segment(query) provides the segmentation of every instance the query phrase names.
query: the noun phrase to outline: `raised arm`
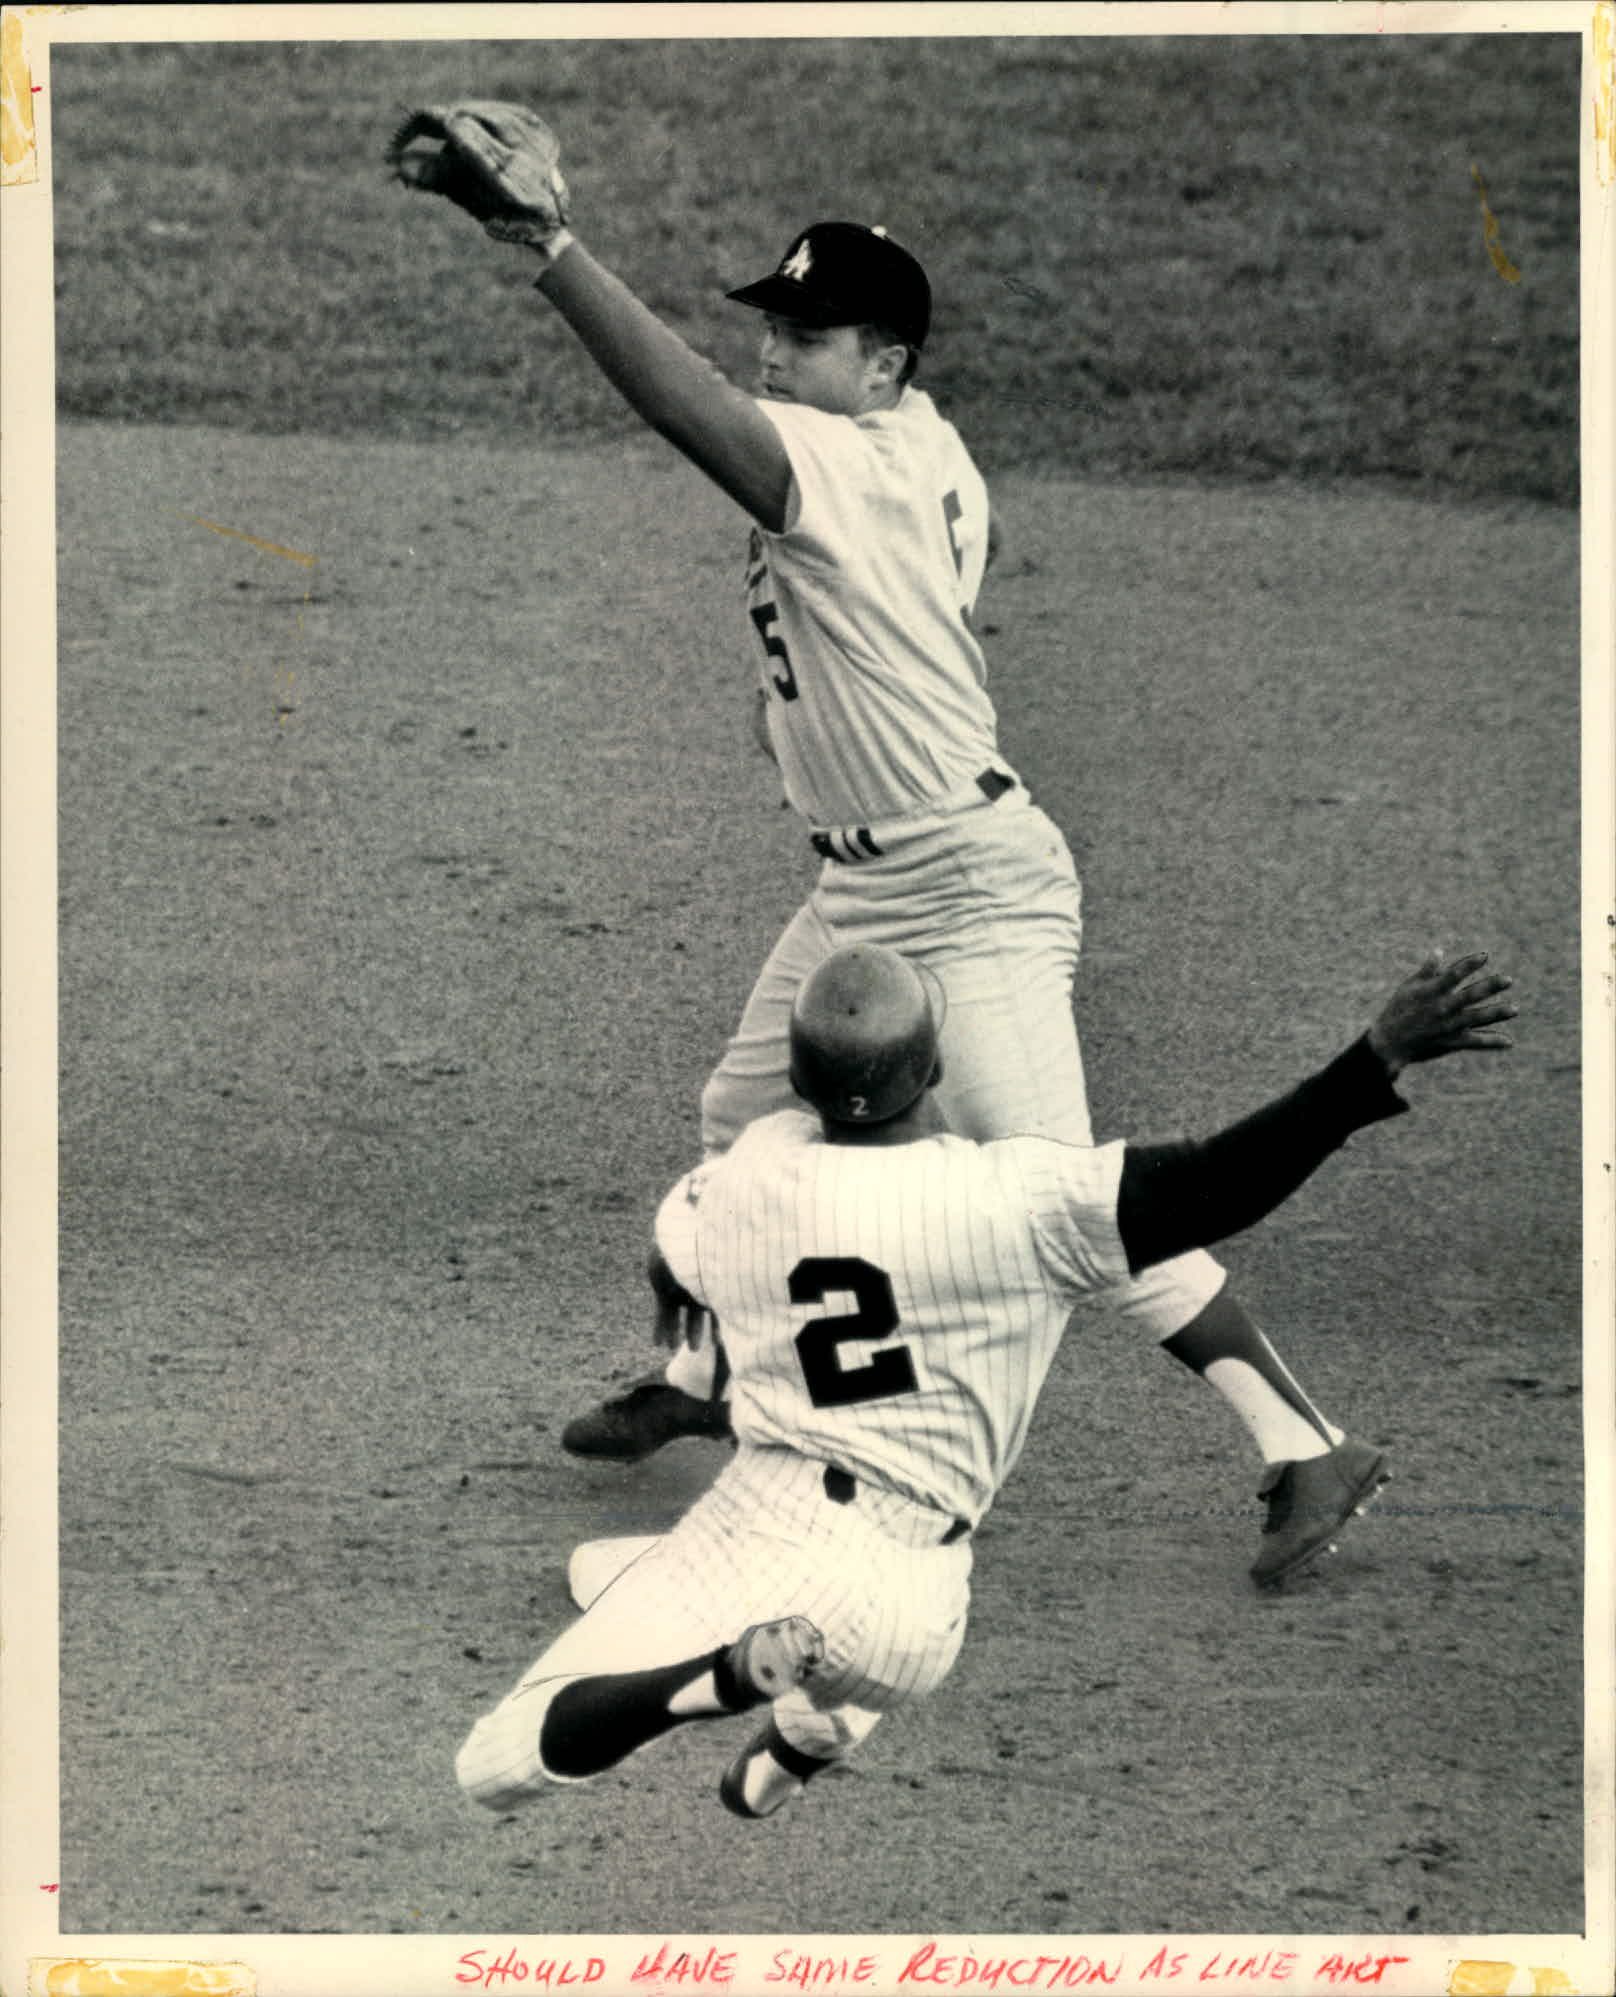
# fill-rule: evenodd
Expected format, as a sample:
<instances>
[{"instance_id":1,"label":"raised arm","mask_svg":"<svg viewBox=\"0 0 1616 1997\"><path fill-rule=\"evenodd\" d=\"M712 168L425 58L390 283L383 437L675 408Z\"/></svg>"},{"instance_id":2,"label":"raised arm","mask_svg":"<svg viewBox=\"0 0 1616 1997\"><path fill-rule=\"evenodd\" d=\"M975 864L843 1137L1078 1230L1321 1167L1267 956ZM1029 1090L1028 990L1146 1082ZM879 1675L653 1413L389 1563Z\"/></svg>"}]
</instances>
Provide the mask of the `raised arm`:
<instances>
[{"instance_id":1,"label":"raised arm","mask_svg":"<svg viewBox=\"0 0 1616 1997\"><path fill-rule=\"evenodd\" d=\"M545 266L536 286L570 326L596 365L636 413L684 454L767 530L778 531L785 526L792 475L790 462L778 433L757 403L687 345L567 231L539 253Z\"/></svg>"},{"instance_id":2,"label":"raised arm","mask_svg":"<svg viewBox=\"0 0 1616 1997\"><path fill-rule=\"evenodd\" d=\"M1286 1095L1204 1141L1126 1146L1117 1205L1119 1230L1134 1273L1194 1246L1205 1246L1255 1224L1291 1195L1355 1130L1409 1109L1391 1084L1405 1066L1460 1052L1502 1050L1512 1043L1492 1028L1516 1015L1516 1007L1498 999L1512 981L1499 974L1477 977L1487 958L1476 952L1445 965L1437 953L1397 987L1365 1034L1325 1068Z\"/></svg>"},{"instance_id":3,"label":"raised arm","mask_svg":"<svg viewBox=\"0 0 1616 1997\"><path fill-rule=\"evenodd\" d=\"M518 104L478 100L410 112L394 133L384 154L395 176L407 187L443 196L470 214L497 240L528 248L543 265L535 285L567 321L601 371L641 418L675 445L767 530L778 531L785 525L792 481L790 461L778 434L758 405L700 357L576 240L568 227L571 197L561 170L559 141L541 117Z\"/></svg>"}]
</instances>

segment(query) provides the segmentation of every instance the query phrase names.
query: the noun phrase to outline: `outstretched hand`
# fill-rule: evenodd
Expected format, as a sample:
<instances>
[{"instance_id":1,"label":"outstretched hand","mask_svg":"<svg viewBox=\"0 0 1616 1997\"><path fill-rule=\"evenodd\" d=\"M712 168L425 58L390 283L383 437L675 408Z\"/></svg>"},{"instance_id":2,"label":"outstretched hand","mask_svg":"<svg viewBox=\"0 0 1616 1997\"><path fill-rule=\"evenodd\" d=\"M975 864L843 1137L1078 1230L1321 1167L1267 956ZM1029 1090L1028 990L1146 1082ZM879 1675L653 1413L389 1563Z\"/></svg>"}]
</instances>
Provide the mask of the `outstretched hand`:
<instances>
[{"instance_id":1,"label":"outstretched hand","mask_svg":"<svg viewBox=\"0 0 1616 1997\"><path fill-rule=\"evenodd\" d=\"M1488 960L1485 952L1469 953L1445 964L1441 950L1432 952L1418 970L1403 980L1386 1001L1368 1033L1369 1044L1393 1077L1405 1066L1465 1051L1502 1051L1513 1044L1509 1036L1490 1029L1517 1016L1517 1008L1498 996L1509 989L1513 980L1498 973L1476 976Z\"/></svg>"},{"instance_id":2,"label":"outstretched hand","mask_svg":"<svg viewBox=\"0 0 1616 1997\"><path fill-rule=\"evenodd\" d=\"M649 1260L647 1272L655 1300L654 1344L676 1350L682 1344L698 1350L702 1344L712 1315L678 1280L659 1249L654 1249Z\"/></svg>"}]
</instances>

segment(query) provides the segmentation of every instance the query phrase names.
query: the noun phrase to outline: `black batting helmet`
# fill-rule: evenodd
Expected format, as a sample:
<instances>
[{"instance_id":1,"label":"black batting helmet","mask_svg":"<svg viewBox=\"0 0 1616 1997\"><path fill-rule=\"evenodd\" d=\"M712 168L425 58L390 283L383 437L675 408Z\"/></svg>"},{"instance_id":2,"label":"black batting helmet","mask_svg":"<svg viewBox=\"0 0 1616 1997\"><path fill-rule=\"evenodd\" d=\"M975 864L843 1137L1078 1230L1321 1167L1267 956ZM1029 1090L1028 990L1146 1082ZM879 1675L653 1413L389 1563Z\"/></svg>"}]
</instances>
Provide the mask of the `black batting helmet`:
<instances>
[{"instance_id":1,"label":"black batting helmet","mask_svg":"<svg viewBox=\"0 0 1616 1997\"><path fill-rule=\"evenodd\" d=\"M939 1072L938 1046L946 1005L942 986L932 971L880 945L857 944L838 949L814 970L799 989L790 1018L791 1083L799 1095L821 1114L835 1122L863 1125L886 1123L912 1107Z\"/></svg>"}]
</instances>

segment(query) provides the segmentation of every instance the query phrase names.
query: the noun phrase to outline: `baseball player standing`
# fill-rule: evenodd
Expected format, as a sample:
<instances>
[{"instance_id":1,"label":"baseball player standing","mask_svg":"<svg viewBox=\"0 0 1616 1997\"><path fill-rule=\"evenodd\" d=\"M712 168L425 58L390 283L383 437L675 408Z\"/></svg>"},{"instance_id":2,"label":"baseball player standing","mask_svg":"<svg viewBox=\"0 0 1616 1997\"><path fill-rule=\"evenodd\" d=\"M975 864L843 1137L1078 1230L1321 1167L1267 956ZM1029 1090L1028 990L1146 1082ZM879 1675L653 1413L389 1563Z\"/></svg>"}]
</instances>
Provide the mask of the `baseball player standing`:
<instances>
[{"instance_id":1,"label":"baseball player standing","mask_svg":"<svg viewBox=\"0 0 1616 1997\"><path fill-rule=\"evenodd\" d=\"M883 1713L932 1691L951 1669L965 1634L974 1529L1014 1466L1062 1330L1077 1299L1258 1221L1358 1128L1409 1108L1391 1084L1406 1064L1510 1043L1493 1028L1515 1015L1481 955L1429 961L1397 987L1364 1037L1296 1089L1203 1142L1087 1147L1030 1135L977 1144L949 1133L935 1093L947 1074L945 999L928 971L877 945L834 950L805 981L790 1012L790 1069L803 1105L753 1121L726 1152L685 1176L656 1218L663 1308L716 1312L730 1356L736 1455L668 1536L647 1544L467 1737L456 1766L468 1794L496 1810L602 1771L677 1724L773 1704L769 1722L722 1776L720 1798L740 1817L768 1816L868 1734Z\"/></svg>"},{"instance_id":2,"label":"baseball player standing","mask_svg":"<svg viewBox=\"0 0 1616 1997\"><path fill-rule=\"evenodd\" d=\"M786 1022L801 981L837 946L854 940L891 946L931 969L948 995L939 1106L954 1131L981 1140L1028 1132L1087 1146L1092 1134L1071 998L1081 938L1080 887L1067 843L1003 757L971 613L990 553L987 488L956 432L912 379L931 324L931 288L919 262L880 229L834 220L800 230L771 274L728 295L761 315L760 394L744 394L701 359L572 235L553 134L521 108L479 103L415 116L389 153L402 179L463 204L498 238L522 242L539 258L536 287L631 407L730 496L750 519L744 601L757 648L769 746L822 864L814 890L771 951L700 1105L706 1155L721 1155L753 1121L791 1104ZM1254 1578L1272 1584L1305 1563L1386 1476L1384 1456L1325 1419L1230 1290L1222 1269L1199 1248L1119 1283L1116 1309L1226 1397L1261 1455L1266 1516ZM579 1455L635 1461L679 1435L729 1435L722 1347L710 1340L676 1351L667 1371L567 1425L562 1445Z\"/></svg>"}]
</instances>

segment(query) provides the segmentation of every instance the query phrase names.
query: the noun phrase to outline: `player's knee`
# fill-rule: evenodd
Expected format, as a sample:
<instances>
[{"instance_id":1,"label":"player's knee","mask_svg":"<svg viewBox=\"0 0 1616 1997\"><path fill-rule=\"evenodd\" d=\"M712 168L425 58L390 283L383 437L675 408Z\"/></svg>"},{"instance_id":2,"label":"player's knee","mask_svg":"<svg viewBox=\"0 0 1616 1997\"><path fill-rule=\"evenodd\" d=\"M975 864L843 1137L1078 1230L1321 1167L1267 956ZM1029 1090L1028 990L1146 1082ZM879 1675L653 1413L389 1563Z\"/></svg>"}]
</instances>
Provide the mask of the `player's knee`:
<instances>
[{"instance_id":1,"label":"player's knee","mask_svg":"<svg viewBox=\"0 0 1616 1997\"><path fill-rule=\"evenodd\" d=\"M1109 1294L1122 1317L1161 1343L1192 1325L1225 1289L1226 1272L1205 1250L1195 1249L1150 1268Z\"/></svg>"},{"instance_id":2,"label":"player's knee","mask_svg":"<svg viewBox=\"0 0 1616 1997\"><path fill-rule=\"evenodd\" d=\"M712 1157L725 1152L751 1123L785 1108L804 1106L790 1085L783 1039L777 1065L765 1058L756 1062L756 1072L745 1073L725 1060L711 1073L701 1095L701 1138L704 1156Z\"/></svg>"},{"instance_id":3,"label":"player's knee","mask_svg":"<svg viewBox=\"0 0 1616 1997\"><path fill-rule=\"evenodd\" d=\"M553 1774L544 1763L540 1747L541 1726L554 1688L547 1685L540 1696L521 1688L477 1721L457 1752L454 1769L460 1788L471 1800L494 1812L505 1811L535 1800L551 1785L570 1780Z\"/></svg>"},{"instance_id":4,"label":"player's knee","mask_svg":"<svg viewBox=\"0 0 1616 1997\"><path fill-rule=\"evenodd\" d=\"M455 1771L460 1788L471 1800L493 1811L507 1810L533 1797L542 1787L542 1774L537 1755L537 1730L532 1729L531 1754L524 1754L520 1743L510 1739L497 1711L480 1718L456 1754Z\"/></svg>"},{"instance_id":5,"label":"player's knee","mask_svg":"<svg viewBox=\"0 0 1616 1997\"><path fill-rule=\"evenodd\" d=\"M720 1071L711 1075L703 1088L700 1100L700 1137L704 1156L711 1157L726 1151L738 1136L745 1123L735 1084Z\"/></svg>"}]
</instances>

